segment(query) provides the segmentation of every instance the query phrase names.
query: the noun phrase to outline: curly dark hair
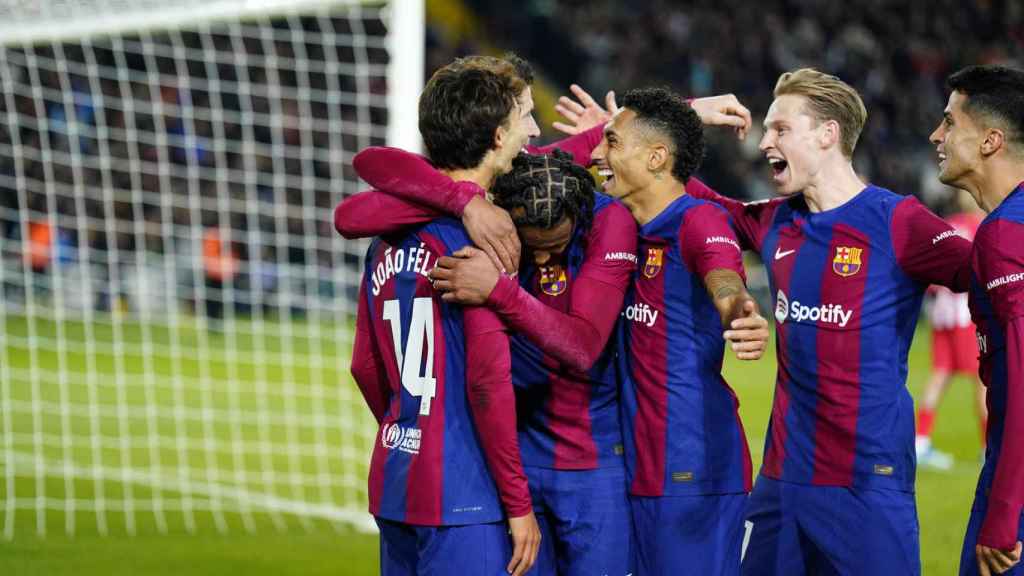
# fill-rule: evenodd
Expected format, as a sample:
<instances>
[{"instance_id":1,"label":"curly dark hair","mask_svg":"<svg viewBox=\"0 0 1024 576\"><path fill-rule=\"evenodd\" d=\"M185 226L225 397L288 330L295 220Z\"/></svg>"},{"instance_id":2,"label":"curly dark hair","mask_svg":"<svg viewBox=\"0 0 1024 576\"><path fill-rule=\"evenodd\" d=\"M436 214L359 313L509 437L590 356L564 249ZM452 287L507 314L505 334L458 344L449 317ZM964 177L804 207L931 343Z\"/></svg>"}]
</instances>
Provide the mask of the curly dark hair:
<instances>
[{"instance_id":1,"label":"curly dark hair","mask_svg":"<svg viewBox=\"0 0 1024 576\"><path fill-rule=\"evenodd\" d=\"M641 127L651 129L669 139L674 160L671 173L680 183L685 183L694 172L699 168L704 156L704 146L703 127L699 118L686 101L668 88L655 87L629 90L621 100L621 107L631 109L636 115L636 121L640 123Z\"/></svg>"},{"instance_id":2,"label":"curly dark hair","mask_svg":"<svg viewBox=\"0 0 1024 576\"><path fill-rule=\"evenodd\" d=\"M572 217L577 230L588 231L593 218L595 185L593 177L586 169L574 163L571 155L556 148L548 155L535 155L520 153L513 161L513 168L509 173L498 177L491 189L495 204L510 212L517 226L536 226L542 229L550 229L559 224L565 216Z\"/></svg>"},{"instance_id":3,"label":"curly dark hair","mask_svg":"<svg viewBox=\"0 0 1024 576\"><path fill-rule=\"evenodd\" d=\"M505 124L519 97L529 85L523 74L532 75L529 65L511 54L508 59L485 56L471 56L457 59L434 73L426 85L419 99L419 128L424 144L433 163L440 169L471 169L479 165L489 150L493 148L496 128Z\"/></svg>"}]
</instances>

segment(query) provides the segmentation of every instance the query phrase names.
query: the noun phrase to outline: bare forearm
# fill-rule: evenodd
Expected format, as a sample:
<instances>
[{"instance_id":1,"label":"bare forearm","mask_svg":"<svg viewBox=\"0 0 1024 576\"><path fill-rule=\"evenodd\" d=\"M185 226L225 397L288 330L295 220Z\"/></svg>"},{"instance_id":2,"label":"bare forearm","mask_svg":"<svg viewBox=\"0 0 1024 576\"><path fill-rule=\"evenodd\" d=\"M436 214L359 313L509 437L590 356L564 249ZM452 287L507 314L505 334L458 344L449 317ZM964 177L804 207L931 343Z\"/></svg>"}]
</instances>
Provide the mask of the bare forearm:
<instances>
[{"instance_id":1,"label":"bare forearm","mask_svg":"<svg viewBox=\"0 0 1024 576\"><path fill-rule=\"evenodd\" d=\"M705 278L705 284L707 291L720 315L723 327L728 327L735 320L743 316L743 305L748 301L752 301L753 297L748 292L741 277L735 271L722 269L709 272Z\"/></svg>"}]
</instances>

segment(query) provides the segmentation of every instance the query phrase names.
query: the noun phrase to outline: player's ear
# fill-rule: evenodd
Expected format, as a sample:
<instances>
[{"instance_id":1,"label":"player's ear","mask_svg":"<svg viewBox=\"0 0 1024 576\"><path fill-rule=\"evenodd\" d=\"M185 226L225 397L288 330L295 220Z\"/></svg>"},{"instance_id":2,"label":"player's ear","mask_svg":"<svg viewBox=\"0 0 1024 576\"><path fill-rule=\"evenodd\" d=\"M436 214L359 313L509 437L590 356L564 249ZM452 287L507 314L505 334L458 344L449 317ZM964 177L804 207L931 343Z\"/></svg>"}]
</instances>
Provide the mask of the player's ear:
<instances>
[{"instance_id":1,"label":"player's ear","mask_svg":"<svg viewBox=\"0 0 1024 576\"><path fill-rule=\"evenodd\" d=\"M661 143L656 143L651 145L649 150L647 167L650 172L661 172L666 168L669 160L669 151L666 145Z\"/></svg>"},{"instance_id":2,"label":"player's ear","mask_svg":"<svg viewBox=\"0 0 1024 576\"><path fill-rule=\"evenodd\" d=\"M494 139L492 147L495 149L499 149L503 147L504 143L507 138L507 134L508 130L504 124L499 124L496 128L494 134Z\"/></svg>"},{"instance_id":3,"label":"player's ear","mask_svg":"<svg viewBox=\"0 0 1024 576\"><path fill-rule=\"evenodd\" d=\"M980 151L983 156L990 156L1005 146L1005 134L1001 129L995 128L988 128L980 144Z\"/></svg>"},{"instance_id":4,"label":"player's ear","mask_svg":"<svg viewBox=\"0 0 1024 576\"><path fill-rule=\"evenodd\" d=\"M834 120L827 120L822 123L819 133L819 141L822 147L826 149L831 147L837 145L840 139L841 135L839 124Z\"/></svg>"}]
</instances>

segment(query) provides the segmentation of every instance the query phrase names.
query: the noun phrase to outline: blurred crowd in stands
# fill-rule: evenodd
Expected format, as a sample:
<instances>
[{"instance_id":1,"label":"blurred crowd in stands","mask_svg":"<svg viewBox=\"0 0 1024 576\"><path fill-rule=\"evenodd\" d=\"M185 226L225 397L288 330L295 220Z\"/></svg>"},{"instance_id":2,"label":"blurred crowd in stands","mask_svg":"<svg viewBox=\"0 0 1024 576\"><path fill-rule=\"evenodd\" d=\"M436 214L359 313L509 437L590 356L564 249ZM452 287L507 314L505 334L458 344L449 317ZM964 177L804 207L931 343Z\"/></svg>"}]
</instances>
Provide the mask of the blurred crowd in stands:
<instances>
[{"instance_id":1,"label":"blurred crowd in stands","mask_svg":"<svg viewBox=\"0 0 1024 576\"><path fill-rule=\"evenodd\" d=\"M758 125L767 110L776 78L785 71L809 65L839 76L860 90L870 116L857 150L856 167L868 180L901 193L916 193L935 206L951 195L934 181L935 156L927 138L939 120L946 101L945 76L966 64L1005 62L1024 64L1024 3L1014 0L864 0L855 3L824 0L766 0L754 3L737 0L715 0L624 2L612 0L529 0L513 3L491 0L468 0L484 21L489 43L516 51L542 69L557 88L564 90L569 82L578 82L597 97L612 88L618 92L641 85L664 84L693 97L732 91L751 109ZM750 142L740 146L729 134L717 133L701 174L725 193L750 199L770 196L766 164L756 150L757 131ZM434 64L450 59L450 54L437 55ZM472 52L478 48L470 43L458 49Z\"/></svg>"},{"instance_id":2,"label":"blurred crowd in stands","mask_svg":"<svg viewBox=\"0 0 1024 576\"><path fill-rule=\"evenodd\" d=\"M303 276L299 292L336 293L324 271L354 268L359 255L339 252L328 214L341 195L358 189L350 157L363 146L384 143L386 75L384 41L352 42L353 21L341 17L284 19L261 26L212 27L210 32L133 36L33 47L8 47L0 50L0 119L0 213L0 258L9 268L3 283L17 281L16 269L42 277L51 263L83 262L101 270L99 284L108 285L121 268L157 255L188 257L197 269L178 281L190 290L274 290L285 268ZM850 81L863 95L870 116L855 157L856 168L872 183L919 196L939 211L951 194L935 181L935 153L927 140L947 100L944 77L965 64L999 62L1024 63L1024 3L1013 0L868 0L852 3L823 0L766 0L755 5L737 0L620 2L612 0L463 0L480 25L454 35L437 16L427 27L426 74L462 54L513 50L532 62L551 87L562 92L575 81L599 98L606 91L663 83L690 97L733 92L752 110L758 129L781 71L812 65ZM771 196L767 166L757 148L757 129L741 144L729 132L711 131L708 155L700 175L723 193L752 200ZM211 229L217 230L222 254L239 262L211 266ZM384 28L370 13L357 25L369 33ZM94 305L109 308L115 288L106 287ZM547 126L544 140L559 137Z\"/></svg>"}]
</instances>

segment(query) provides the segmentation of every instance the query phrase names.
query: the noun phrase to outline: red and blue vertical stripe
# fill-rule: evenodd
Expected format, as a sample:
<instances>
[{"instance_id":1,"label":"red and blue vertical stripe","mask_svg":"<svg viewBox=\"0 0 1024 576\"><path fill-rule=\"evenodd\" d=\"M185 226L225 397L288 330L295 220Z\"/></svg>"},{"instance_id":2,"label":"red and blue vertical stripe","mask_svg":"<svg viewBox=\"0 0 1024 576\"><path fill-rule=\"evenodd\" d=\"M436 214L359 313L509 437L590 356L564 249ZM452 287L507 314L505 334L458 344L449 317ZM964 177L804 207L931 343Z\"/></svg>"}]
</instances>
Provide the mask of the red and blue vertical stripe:
<instances>
[{"instance_id":1,"label":"red and blue vertical stripe","mask_svg":"<svg viewBox=\"0 0 1024 576\"><path fill-rule=\"evenodd\" d=\"M1024 184L1022 184L985 218L977 230L972 256L972 275L969 297L972 319L977 328L979 340L984 343L981 350L980 376L987 388L988 426L986 438L986 462L982 472L980 485L987 487L993 482L996 466L1004 449L1006 420L1009 398L1009 371L1008 336L1004 320L1019 316L1020 298L1005 293L995 301L990 294L1015 288L1010 282L988 289L988 282L1005 280L1014 274L1024 273L1020 263L1000 257L998 253L1007 251L1006 246L1020 247L1024 237Z\"/></svg>"},{"instance_id":2,"label":"red and blue vertical stripe","mask_svg":"<svg viewBox=\"0 0 1024 576\"><path fill-rule=\"evenodd\" d=\"M700 224L688 217L696 207L710 205L685 194L640 229L639 261L632 288L626 299L621 326L622 407L628 483L633 496L650 496L740 493L750 490L750 455L738 413L738 399L721 376L724 347L720 316L697 273L688 266L683 250L702 250L680 245L681 230ZM721 236L705 240L723 242Z\"/></svg>"},{"instance_id":3,"label":"red and blue vertical stripe","mask_svg":"<svg viewBox=\"0 0 1024 576\"><path fill-rule=\"evenodd\" d=\"M427 278L407 265L382 284L379 294L373 296L373 273L389 253L418 247L431 253L431 259L450 254L468 244L469 240L460 223L451 219L438 219L397 240L375 240L368 250L364 278L374 336L384 361L393 394L392 401L377 437L371 461L369 488L371 513L385 519L411 524L432 526L472 524L498 521L503 518L502 508L474 428L465 388L465 340L461 308L444 303L434 292ZM410 394L402 384L401 367L397 365L390 323L384 319L384 303L392 299L398 302L403 347L408 342L414 299L425 297L432 298L434 351L432 373L436 380L435 393L428 416L420 414L421 399ZM414 438L419 433L419 446L411 442L408 450L399 449L402 440ZM403 350L403 359L406 354L424 352Z\"/></svg>"},{"instance_id":4,"label":"red and blue vertical stripe","mask_svg":"<svg viewBox=\"0 0 1024 576\"><path fill-rule=\"evenodd\" d=\"M516 387L519 439L523 465L564 470L584 470L622 465L621 447L622 441L618 403L618 383L615 363L616 347L611 341L592 368L584 374L564 369L523 335L514 335L511 340L513 382ZM557 294L545 293L540 281L540 273L532 263L524 260L520 273L520 285L546 305L563 312L568 312L575 278L579 275L586 252L586 233L577 229L567 249L565 274L567 285ZM598 214L612 203L612 198L598 193L595 197L595 225L600 222Z\"/></svg>"},{"instance_id":5,"label":"red and blue vertical stripe","mask_svg":"<svg viewBox=\"0 0 1024 576\"><path fill-rule=\"evenodd\" d=\"M870 185L852 200L833 210L811 213L799 197L778 204L761 248L775 304L779 372L762 473L771 478L806 484L840 486L875 486L912 491L914 479L913 428L913 402L905 386L907 359L925 286L909 277L900 266L892 238L891 223L896 206L909 199Z\"/></svg>"}]
</instances>

